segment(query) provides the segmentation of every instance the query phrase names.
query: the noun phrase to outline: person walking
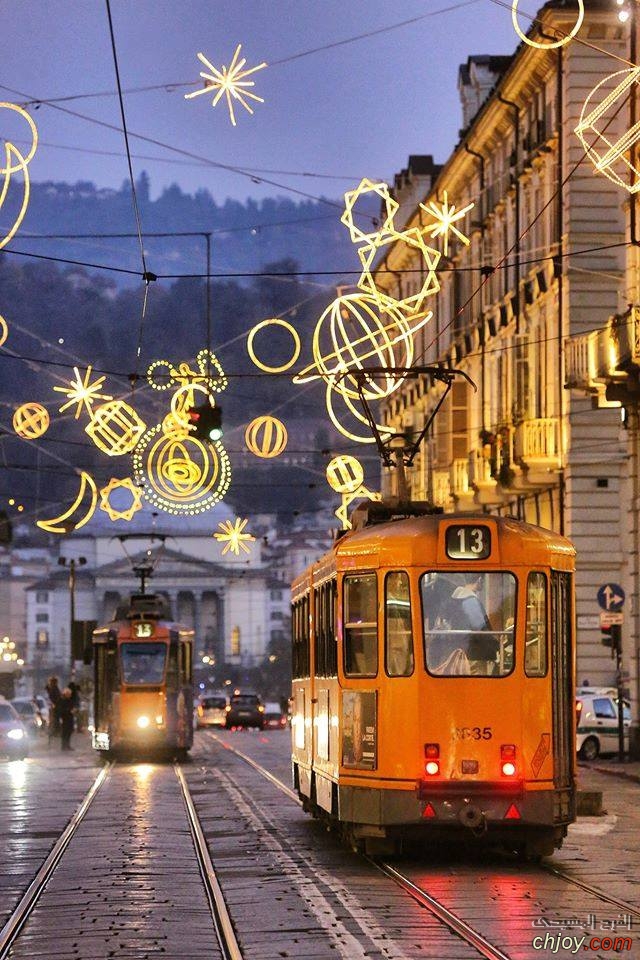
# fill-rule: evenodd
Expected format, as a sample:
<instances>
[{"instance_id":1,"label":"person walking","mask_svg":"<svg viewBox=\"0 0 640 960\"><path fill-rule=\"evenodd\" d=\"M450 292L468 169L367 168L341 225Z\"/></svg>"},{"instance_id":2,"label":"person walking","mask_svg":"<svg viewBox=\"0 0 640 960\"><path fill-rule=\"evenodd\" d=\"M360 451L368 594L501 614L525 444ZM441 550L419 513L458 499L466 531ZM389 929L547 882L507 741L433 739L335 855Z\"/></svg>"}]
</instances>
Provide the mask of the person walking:
<instances>
[{"instance_id":1,"label":"person walking","mask_svg":"<svg viewBox=\"0 0 640 960\"><path fill-rule=\"evenodd\" d=\"M74 727L74 718L73 695L72 690L67 686L58 701L56 710L60 726L61 742L61 750L73 750L70 744L71 735Z\"/></svg>"},{"instance_id":2,"label":"person walking","mask_svg":"<svg viewBox=\"0 0 640 960\"><path fill-rule=\"evenodd\" d=\"M72 703L74 711L75 723L75 728L77 732L82 732L82 729L80 719L80 687L75 681L72 676L68 684L68 688L72 691Z\"/></svg>"},{"instance_id":3,"label":"person walking","mask_svg":"<svg viewBox=\"0 0 640 960\"><path fill-rule=\"evenodd\" d=\"M48 744L50 747L52 738L59 734L59 723L57 706L62 694L60 690L57 676L51 675L45 688L49 702L49 716L48 739Z\"/></svg>"}]
</instances>

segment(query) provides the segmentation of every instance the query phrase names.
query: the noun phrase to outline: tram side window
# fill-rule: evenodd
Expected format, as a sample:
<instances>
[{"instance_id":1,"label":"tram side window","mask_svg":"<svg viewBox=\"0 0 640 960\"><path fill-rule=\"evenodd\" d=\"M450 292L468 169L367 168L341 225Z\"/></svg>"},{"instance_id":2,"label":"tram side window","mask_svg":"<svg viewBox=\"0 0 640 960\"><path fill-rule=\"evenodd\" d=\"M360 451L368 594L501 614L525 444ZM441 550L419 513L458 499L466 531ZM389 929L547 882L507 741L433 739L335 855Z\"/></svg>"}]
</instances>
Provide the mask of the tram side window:
<instances>
[{"instance_id":1,"label":"tram side window","mask_svg":"<svg viewBox=\"0 0 640 960\"><path fill-rule=\"evenodd\" d=\"M325 583L314 591L315 630L314 635L315 663L315 674L319 677L331 677L337 675L337 657L335 628L336 580Z\"/></svg>"},{"instance_id":2,"label":"tram side window","mask_svg":"<svg viewBox=\"0 0 640 960\"><path fill-rule=\"evenodd\" d=\"M377 583L375 573L346 576L344 580L344 666L345 674L351 676L375 676L377 672Z\"/></svg>"},{"instance_id":3,"label":"tram side window","mask_svg":"<svg viewBox=\"0 0 640 960\"><path fill-rule=\"evenodd\" d=\"M385 666L387 674L392 677L402 677L412 675L414 667L414 660L409 578L406 572L399 571L386 574L385 583Z\"/></svg>"},{"instance_id":4,"label":"tram side window","mask_svg":"<svg viewBox=\"0 0 640 960\"><path fill-rule=\"evenodd\" d=\"M337 598L337 582L335 579L326 585L327 623L327 676L333 677L337 677L337 647L336 624Z\"/></svg>"},{"instance_id":5,"label":"tram side window","mask_svg":"<svg viewBox=\"0 0 640 960\"><path fill-rule=\"evenodd\" d=\"M321 677L326 676L325 655L325 619L323 606L324 586L315 588L313 592L314 606L314 647L315 675Z\"/></svg>"},{"instance_id":6,"label":"tram side window","mask_svg":"<svg viewBox=\"0 0 640 960\"><path fill-rule=\"evenodd\" d=\"M525 655L524 660L525 674L530 677L541 677L547 675L547 579L544 573L538 572L533 572L528 575L527 586L526 619L525 634Z\"/></svg>"},{"instance_id":7,"label":"tram side window","mask_svg":"<svg viewBox=\"0 0 640 960\"><path fill-rule=\"evenodd\" d=\"M293 605L292 616L292 661L293 677L298 678L308 678L310 670L309 627L309 599L308 594Z\"/></svg>"},{"instance_id":8,"label":"tram side window","mask_svg":"<svg viewBox=\"0 0 640 960\"><path fill-rule=\"evenodd\" d=\"M180 643L180 675L181 683L186 684L190 684L192 681L192 649L190 643Z\"/></svg>"}]
</instances>

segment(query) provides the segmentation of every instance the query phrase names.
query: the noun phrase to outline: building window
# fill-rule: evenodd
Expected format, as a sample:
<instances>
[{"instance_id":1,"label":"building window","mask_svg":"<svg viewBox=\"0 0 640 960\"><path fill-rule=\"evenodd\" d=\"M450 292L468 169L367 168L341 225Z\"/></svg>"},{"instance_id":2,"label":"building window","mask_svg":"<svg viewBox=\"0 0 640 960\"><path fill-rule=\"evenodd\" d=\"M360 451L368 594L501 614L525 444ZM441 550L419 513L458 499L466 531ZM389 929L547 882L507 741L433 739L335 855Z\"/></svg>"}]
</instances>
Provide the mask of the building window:
<instances>
[{"instance_id":1,"label":"building window","mask_svg":"<svg viewBox=\"0 0 640 960\"><path fill-rule=\"evenodd\" d=\"M239 656L241 652L241 632L239 626L234 626L231 633L231 643L230 656Z\"/></svg>"},{"instance_id":2,"label":"building window","mask_svg":"<svg viewBox=\"0 0 640 960\"><path fill-rule=\"evenodd\" d=\"M270 593L270 599L273 601L280 601L282 598L282 590L271 590Z\"/></svg>"},{"instance_id":3,"label":"building window","mask_svg":"<svg viewBox=\"0 0 640 960\"><path fill-rule=\"evenodd\" d=\"M49 617L48 613L37 613L35 619L37 623L49 623Z\"/></svg>"},{"instance_id":4,"label":"building window","mask_svg":"<svg viewBox=\"0 0 640 960\"><path fill-rule=\"evenodd\" d=\"M274 610L275 611L271 611L270 618L272 620L281 620L283 619L283 615L282 611Z\"/></svg>"},{"instance_id":5,"label":"building window","mask_svg":"<svg viewBox=\"0 0 640 960\"><path fill-rule=\"evenodd\" d=\"M49 603L49 593L46 591L36 591L36 603Z\"/></svg>"},{"instance_id":6,"label":"building window","mask_svg":"<svg viewBox=\"0 0 640 960\"><path fill-rule=\"evenodd\" d=\"M40 650L48 648L49 644L49 635L47 630L41 629L36 632L36 647Z\"/></svg>"}]
</instances>

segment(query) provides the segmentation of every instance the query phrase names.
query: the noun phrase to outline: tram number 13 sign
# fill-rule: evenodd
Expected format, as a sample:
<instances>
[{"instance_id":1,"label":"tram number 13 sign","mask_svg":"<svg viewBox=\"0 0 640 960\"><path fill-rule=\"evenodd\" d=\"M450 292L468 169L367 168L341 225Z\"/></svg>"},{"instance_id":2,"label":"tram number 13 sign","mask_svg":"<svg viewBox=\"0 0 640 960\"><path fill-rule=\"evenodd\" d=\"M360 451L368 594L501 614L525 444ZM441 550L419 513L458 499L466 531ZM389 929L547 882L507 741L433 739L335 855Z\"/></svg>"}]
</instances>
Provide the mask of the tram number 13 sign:
<instances>
[{"instance_id":1,"label":"tram number 13 sign","mask_svg":"<svg viewBox=\"0 0 640 960\"><path fill-rule=\"evenodd\" d=\"M488 526L467 524L465 525L450 525L446 531L446 552L448 557L452 559L481 560L489 557L491 550L491 535Z\"/></svg>"}]
</instances>

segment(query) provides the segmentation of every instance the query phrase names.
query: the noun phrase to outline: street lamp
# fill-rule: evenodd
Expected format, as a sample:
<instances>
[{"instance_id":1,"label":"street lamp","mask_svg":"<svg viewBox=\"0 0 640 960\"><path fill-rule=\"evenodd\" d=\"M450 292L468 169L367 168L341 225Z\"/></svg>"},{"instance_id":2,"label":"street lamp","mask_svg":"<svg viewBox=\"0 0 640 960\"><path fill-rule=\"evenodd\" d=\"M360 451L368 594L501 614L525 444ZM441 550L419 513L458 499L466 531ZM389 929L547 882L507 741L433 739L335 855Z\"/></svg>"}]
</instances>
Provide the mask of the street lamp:
<instances>
[{"instance_id":1,"label":"street lamp","mask_svg":"<svg viewBox=\"0 0 640 960\"><path fill-rule=\"evenodd\" d=\"M61 556L57 559L60 566L69 566L69 578L68 582L70 597L70 630L69 634L70 642L70 667L73 674L75 664L73 646L73 639L75 616L75 576L76 566L82 566L87 563L86 558L82 557L68 559Z\"/></svg>"}]
</instances>

